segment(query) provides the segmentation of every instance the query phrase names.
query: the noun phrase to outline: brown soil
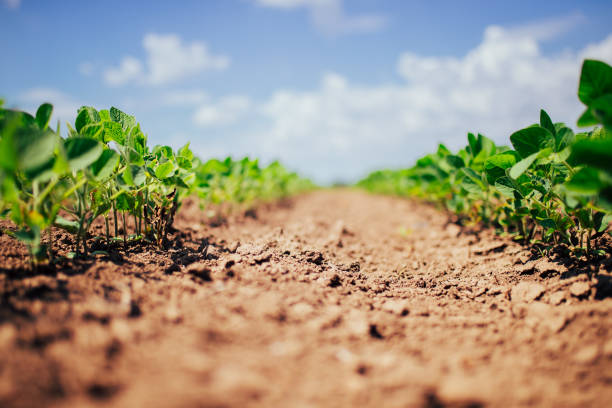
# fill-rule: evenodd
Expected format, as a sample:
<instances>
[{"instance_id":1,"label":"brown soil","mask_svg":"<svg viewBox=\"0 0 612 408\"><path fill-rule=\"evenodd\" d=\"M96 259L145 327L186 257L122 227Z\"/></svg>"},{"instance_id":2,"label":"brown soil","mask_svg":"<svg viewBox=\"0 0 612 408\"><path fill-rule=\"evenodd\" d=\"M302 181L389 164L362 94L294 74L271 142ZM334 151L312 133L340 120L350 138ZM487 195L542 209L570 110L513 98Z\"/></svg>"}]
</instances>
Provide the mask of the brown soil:
<instances>
[{"instance_id":1,"label":"brown soil","mask_svg":"<svg viewBox=\"0 0 612 408\"><path fill-rule=\"evenodd\" d=\"M328 406L383 407L510 406L604 406L612 401L612 284L609 255L592 265L571 264L559 259L535 259L529 249L485 231L475 234L448 222L445 215L428 206L406 200L343 190L316 192L213 227L204 223L205 217L194 202L186 204L174 225L178 228L167 251L141 246L113 250L89 260L68 262L59 270L20 271L27 264L26 251L5 234L0 237L0 407L76 406L81 407L307 407ZM61 250L70 242L58 232L53 241Z\"/></svg>"}]
</instances>

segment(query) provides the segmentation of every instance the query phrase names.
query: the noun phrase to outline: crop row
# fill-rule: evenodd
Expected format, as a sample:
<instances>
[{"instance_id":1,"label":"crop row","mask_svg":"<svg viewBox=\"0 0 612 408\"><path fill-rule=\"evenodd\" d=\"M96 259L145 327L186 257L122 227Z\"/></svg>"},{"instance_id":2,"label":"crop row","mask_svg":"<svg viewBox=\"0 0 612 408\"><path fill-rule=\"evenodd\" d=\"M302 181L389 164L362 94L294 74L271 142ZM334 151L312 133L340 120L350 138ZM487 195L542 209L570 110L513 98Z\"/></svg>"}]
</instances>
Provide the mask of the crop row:
<instances>
[{"instance_id":1,"label":"crop row","mask_svg":"<svg viewBox=\"0 0 612 408\"><path fill-rule=\"evenodd\" d=\"M103 221L105 235L93 238L109 246L114 243L145 240L163 246L183 198L192 194L200 196L202 206L231 202L243 207L253 205L256 201L283 197L311 187L310 182L287 170L277 162L261 168L257 161L246 158L237 161L232 159L202 161L195 157L188 144L177 150L167 146L148 147L147 138L134 117L114 108L99 111L91 107L80 107L73 127L69 123L67 137L61 137L59 123L54 131L48 124L54 107L47 103L40 106L34 116L22 111L4 109L0 100L0 217L11 219L17 228L4 231L28 245L33 263L53 258L51 227L67 230L73 236L74 250L69 256L86 256L91 252L88 243L92 224L97 220ZM128 223L134 234L128 234Z\"/></svg>"},{"instance_id":2,"label":"crop row","mask_svg":"<svg viewBox=\"0 0 612 408\"><path fill-rule=\"evenodd\" d=\"M576 133L563 123L553 122L545 111L541 109L539 123L517 131L510 136L511 147L497 145L490 139L480 134L468 133L468 145L455 154L440 143L436 153L423 156L409 169L375 171L357 184L369 191L418 197L438 204L457 215L462 223L481 223L488 226L495 226L500 232L511 235L519 241L535 243L537 247L548 251L553 245L564 244L577 256L590 256L603 251L591 245L605 233L612 218L612 67L601 61L584 60L579 84L578 98L587 107L576 123L581 127L595 127L586 132Z\"/></svg>"}]
</instances>

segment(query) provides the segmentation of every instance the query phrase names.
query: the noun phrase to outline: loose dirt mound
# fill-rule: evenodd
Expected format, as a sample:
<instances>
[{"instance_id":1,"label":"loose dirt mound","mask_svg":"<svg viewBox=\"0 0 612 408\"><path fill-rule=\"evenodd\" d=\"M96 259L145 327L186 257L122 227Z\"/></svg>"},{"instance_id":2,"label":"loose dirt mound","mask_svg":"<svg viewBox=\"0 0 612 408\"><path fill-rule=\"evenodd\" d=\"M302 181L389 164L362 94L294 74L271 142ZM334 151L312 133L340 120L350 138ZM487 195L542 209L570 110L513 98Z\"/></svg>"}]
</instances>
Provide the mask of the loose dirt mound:
<instances>
[{"instance_id":1,"label":"loose dirt mound","mask_svg":"<svg viewBox=\"0 0 612 408\"><path fill-rule=\"evenodd\" d=\"M409 406L603 406L612 401L612 312L610 259L593 266L565 265L560 261L532 259L531 253L515 243L492 236L492 232L471 233L447 222L447 217L427 206L404 200L341 190L308 194L282 206L272 206L214 228L203 224L204 217L195 204L186 205L175 225L179 230L168 253L138 246L87 262L77 262L69 269L41 274L14 271L25 262L24 251L6 236L0 236L1 295L0 322L0 407L76 406L151 407L346 406L404 407Z\"/></svg>"}]
</instances>

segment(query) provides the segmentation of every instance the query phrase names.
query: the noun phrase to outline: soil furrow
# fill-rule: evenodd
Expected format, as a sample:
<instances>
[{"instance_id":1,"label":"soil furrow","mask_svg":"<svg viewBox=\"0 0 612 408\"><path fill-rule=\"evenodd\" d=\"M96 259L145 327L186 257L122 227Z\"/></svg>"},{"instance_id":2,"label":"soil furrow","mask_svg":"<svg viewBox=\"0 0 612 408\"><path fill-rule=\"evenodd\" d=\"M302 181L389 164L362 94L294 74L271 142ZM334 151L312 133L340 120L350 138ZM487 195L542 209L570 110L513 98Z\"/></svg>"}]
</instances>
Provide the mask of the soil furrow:
<instances>
[{"instance_id":1,"label":"soil furrow","mask_svg":"<svg viewBox=\"0 0 612 408\"><path fill-rule=\"evenodd\" d=\"M314 192L277 205L263 206L248 216L236 216L216 227L210 226L196 202L188 202L178 216L172 245L167 252L145 247L113 251L92 261L74 262L70 268L42 273L16 272L26 262L25 251L5 235L0 236L1 281L0 332L0 405L8 407L51 406L175 407L322 406L402 407L479 406L605 406L612 398L612 282L609 257L591 265L567 264L561 259L535 258L529 250L490 231L474 232L451 223L444 214L429 206L404 199L370 195L348 189Z\"/></svg>"}]
</instances>

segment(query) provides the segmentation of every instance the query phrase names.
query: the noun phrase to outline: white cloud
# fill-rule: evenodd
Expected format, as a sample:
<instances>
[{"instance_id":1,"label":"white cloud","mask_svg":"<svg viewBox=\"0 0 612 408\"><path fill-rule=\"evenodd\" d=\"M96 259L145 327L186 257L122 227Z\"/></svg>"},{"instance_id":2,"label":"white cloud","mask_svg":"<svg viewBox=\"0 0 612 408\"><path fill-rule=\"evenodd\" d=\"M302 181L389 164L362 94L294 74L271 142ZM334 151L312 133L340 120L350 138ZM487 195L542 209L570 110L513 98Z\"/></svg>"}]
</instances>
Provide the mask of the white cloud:
<instances>
[{"instance_id":1,"label":"white cloud","mask_svg":"<svg viewBox=\"0 0 612 408\"><path fill-rule=\"evenodd\" d=\"M2 1L6 7L11 9L15 9L19 8L21 4L21 0L4 0Z\"/></svg>"},{"instance_id":2,"label":"white cloud","mask_svg":"<svg viewBox=\"0 0 612 408\"><path fill-rule=\"evenodd\" d=\"M465 145L467 131L480 132L503 144L509 144L508 138L512 131L538 121L540 108L546 109L555 121L564 121L573 128L582 109L576 94L582 58L590 57L612 62L612 35L598 43L589 45L578 51L566 51L553 55L543 55L539 43L552 35L551 31L560 32L564 24L549 22L550 31L526 26L509 29L491 25L486 29L481 43L461 57L424 56L409 52L401 53L396 67L402 80L398 83L364 86L352 83L338 73L326 73L318 87L310 91L278 90L260 105L260 112L268 123L255 132L247 133L242 141L245 150L265 158L278 157L323 181L338 179L352 179L375 168L411 165L418 156L434 150L439 141L456 150ZM569 18L566 24L575 24Z\"/></svg>"},{"instance_id":3,"label":"white cloud","mask_svg":"<svg viewBox=\"0 0 612 408\"><path fill-rule=\"evenodd\" d=\"M193 123L200 127L211 127L229 125L234 123L249 111L252 102L246 97L237 95L223 98L216 103L204 104L197 108L193 115Z\"/></svg>"},{"instance_id":4,"label":"white cloud","mask_svg":"<svg viewBox=\"0 0 612 408\"><path fill-rule=\"evenodd\" d=\"M345 13L342 0L255 0L257 4L266 7L286 9L305 8L309 11L310 17L317 28L322 31L329 34L345 34L371 32L381 29L385 25L386 20L383 16L371 14L366 14L355 16L349 16Z\"/></svg>"},{"instance_id":5,"label":"white cloud","mask_svg":"<svg viewBox=\"0 0 612 408\"><path fill-rule=\"evenodd\" d=\"M50 125L55 129L58 119L62 125L62 127L65 131L64 124L67 122L73 123L76 117L77 111L84 104L73 97L59 90L52 88L39 88L33 88L23 92L18 98L19 108L31 113L35 113L39 105L46 102L51 103L54 108Z\"/></svg>"},{"instance_id":6,"label":"white cloud","mask_svg":"<svg viewBox=\"0 0 612 408\"><path fill-rule=\"evenodd\" d=\"M104 79L109 85L116 86L123 85L131 82L152 85L161 85L170 83L208 71L214 70L218 71L226 69L229 65L229 57L213 55L209 52L207 45L202 42L194 42L190 44L184 44L179 36L174 34L161 35L155 34L146 34L143 40L143 45L146 55L146 62L144 63L135 57L129 56L124 57L119 66L107 69L104 73Z\"/></svg>"},{"instance_id":7,"label":"white cloud","mask_svg":"<svg viewBox=\"0 0 612 408\"><path fill-rule=\"evenodd\" d=\"M143 66L139 59L129 56L124 57L119 67L107 69L104 73L104 78L107 84L114 86L124 85L125 84L132 81L139 82L145 82L146 80L143 70Z\"/></svg>"}]
</instances>

